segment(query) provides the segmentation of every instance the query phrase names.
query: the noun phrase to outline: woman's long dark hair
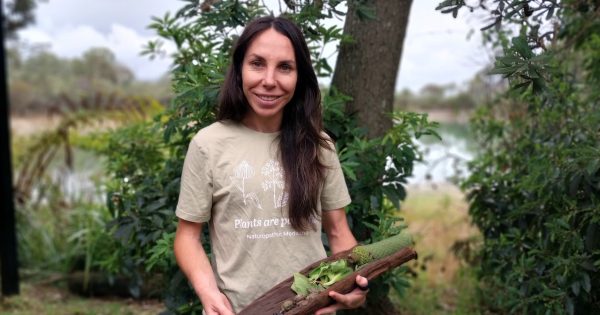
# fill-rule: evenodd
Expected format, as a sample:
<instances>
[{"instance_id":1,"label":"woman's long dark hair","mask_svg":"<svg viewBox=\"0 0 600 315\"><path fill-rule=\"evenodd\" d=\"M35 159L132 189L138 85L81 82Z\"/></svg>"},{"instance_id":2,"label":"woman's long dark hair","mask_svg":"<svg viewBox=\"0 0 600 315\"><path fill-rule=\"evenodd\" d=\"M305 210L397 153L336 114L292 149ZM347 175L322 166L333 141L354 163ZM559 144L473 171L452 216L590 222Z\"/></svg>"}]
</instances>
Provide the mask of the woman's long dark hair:
<instances>
[{"instance_id":1,"label":"woman's long dark hair","mask_svg":"<svg viewBox=\"0 0 600 315\"><path fill-rule=\"evenodd\" d=\"M321 134L322 128L322 119L321 98L317 78L312 66L309 51L301 31L292 21L279 17L262 17L248 24L234 46L233 58L220 93L218 120L230 120L241 122L250 108L243 92L242 83L242 66L246 51L255 37L266 30L272 28L286 37L291 41L295 53L297 72L297 83L293 97L283 110L279 149L284 170L285 181L289 196L288 202L290 223L293 228L298 231L305 231L312 227L311 219L318 217L317 205L324 178L325 167L320 158L320 147L330 148L325 137Z\"/></svg>"}]
</instances>

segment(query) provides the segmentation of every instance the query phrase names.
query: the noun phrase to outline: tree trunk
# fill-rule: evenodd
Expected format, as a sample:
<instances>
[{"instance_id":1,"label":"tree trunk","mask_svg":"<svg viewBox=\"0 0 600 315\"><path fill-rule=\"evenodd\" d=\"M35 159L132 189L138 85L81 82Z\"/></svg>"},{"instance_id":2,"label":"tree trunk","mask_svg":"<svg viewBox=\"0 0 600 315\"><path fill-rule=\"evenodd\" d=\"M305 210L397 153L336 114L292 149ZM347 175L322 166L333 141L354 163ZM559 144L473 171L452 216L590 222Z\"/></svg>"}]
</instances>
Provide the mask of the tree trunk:
<instances>
[{"instance_id":1,"label":"tree trunk","mask_svg":"<svg viewBox=\"0 0 600 315\"><path fill-rule=\"evenodd\" d=\"M372 0L367 2L375 8L375 20L362 20L356 15L357 1L348 1L349 5L343 32L353 37L354 42L341 44L332 81L332 85L336 87L339 91L352 97L354 99L346 104L346 112L350 114L356 114L360 126L366 128L368 137L375 137L382 136L392 125L392 121L388 114L392 112L396 80L399 68L412 0ZM371 290L365 307L356 310L339 312L340 314L393 315L399 314L387 296L389 290Z\"/></svg>"},{"instance_id":2,"label":"tree trunk","mask_svg":"<svg viewBox=\"0 0 600 315\"><path fill-rule=\"evenodd\" d=\"M367 128L369 137L375 137L383 135L392 125L392 120L388 115L393 109L395 87L412 0L373 0L368 2L375 10L375 20L361 20L356 13L356 1L349 1L349 6L344 28L344 33L352 36L354 42L341 44L332 81L332 85L345 94L352 96L353 100L346 105L346 112L352 114L356 112L360 126Z\"/></svg>"},{"instance_id":3,"label":"tree trunk","mask_svg":"<svg viewBox=\"0 0 600 315\"><path fill-rule=\"evenodd\" d=\"M0 102L5 105L0 105L0 175L0 222L0 276L3 296L18 294L20 290L19 285L15 213L13 194L12 167L11 158L10 132L9 121L9 97L8 93L4 37L4 28L0 30ZM0 0L0 15L2 18L2 27L5 27L4 8L4 2Z\"/></svg>"}]
</instances>

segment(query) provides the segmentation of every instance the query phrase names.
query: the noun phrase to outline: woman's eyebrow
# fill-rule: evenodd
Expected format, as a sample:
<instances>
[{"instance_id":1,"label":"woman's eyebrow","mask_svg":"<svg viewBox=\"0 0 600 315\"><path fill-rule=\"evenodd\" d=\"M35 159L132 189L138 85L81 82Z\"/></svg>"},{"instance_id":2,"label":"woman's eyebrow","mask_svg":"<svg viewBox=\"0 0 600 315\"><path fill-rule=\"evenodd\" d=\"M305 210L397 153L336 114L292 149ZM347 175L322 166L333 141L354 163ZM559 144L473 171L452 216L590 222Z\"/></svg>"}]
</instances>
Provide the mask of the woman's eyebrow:
<instances>
[{"instance_id":1,"label":"woman's eyebrow","mask_svg":"<svg viewBox=\"0 0 600 315\"><path fill-rule=\"evenodd\" d=\"M265 58L257 54L253 53L251 54L247 57L252 58L264 60Z\"/></svg>"},{"instance_id":2,"label":"woman's eyebrow","mask_svg":"<svg viewBox=\"0 0 600 315\"><path fill-rule=\"evenodd\" d=\"M267 60L264 57L255 53L250 53L247 58L249 59L251 58L263 60ZM279 62L279 64L284 63L286 63L294 65L297 63L292 59L288 59L290 60L283 60Z\"/></svg>"}]
</instances>

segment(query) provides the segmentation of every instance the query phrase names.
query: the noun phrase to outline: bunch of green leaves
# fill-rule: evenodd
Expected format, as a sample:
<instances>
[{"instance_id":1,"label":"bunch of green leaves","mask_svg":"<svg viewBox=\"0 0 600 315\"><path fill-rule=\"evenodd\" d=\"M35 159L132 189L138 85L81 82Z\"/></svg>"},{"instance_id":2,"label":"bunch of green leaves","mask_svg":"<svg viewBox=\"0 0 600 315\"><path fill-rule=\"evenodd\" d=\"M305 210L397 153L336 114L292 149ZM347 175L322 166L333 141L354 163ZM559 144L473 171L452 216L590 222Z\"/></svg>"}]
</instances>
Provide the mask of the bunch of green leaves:
<instances>
[{"instance_id":1,"label":"bunch of green leaves","mask_svg":"<svg viewBox=\"0 0 600 315\"><path fill-rule=\"evenodd\" d=\"M353 269L346 260L342 259L327 263L322 263L316 268L311 271L308 276L310 281L314 283L322 286L326 288L332 285L336 282L342 279L353 271Z\"/></svg>"},{"instance_id":2,"label":"bunch of green leaves","mask_svg":"<svg viewBox=\"0 0 600 315\"><path fill-rule=\"evenodd\" d=\"M492 73L501 74L508 79L510 88L498 101L480 109L473 122L483 152L470 165L472 174L463 184L470 202L470 215L484 236L479 277L484 283L483 299L489 307L500 313L555 314L589 314L600 308L600 227L600 135L599 92L597 88L600 77L598 58L600 23L598 17L599 7L595 1L493 1L499 6L493 15L498 19L497 28L487 28L503 49ZM554 27L542 35L542 19L534 20L536 11L553 20ZM505 28L519 28L519 34L507 41ZM464 6L463 1L445 1L440 5L455 8Z\"/></svg>"},{"instance_id":3,"label":"bunch of green leaves","mask_svg":"<svg viewBox=\"0 0 600 315\"><path fill-rule=\"evenodd\" d=\"M311 293L317 293L325 289L339 281L350 274L354 271L345 259L341 259L328 262L322 262L320 265L309 272L308 277L300 273L294 273L294 281L291 288L298 296L306 296Z\"/></svg>"}]
</instances>

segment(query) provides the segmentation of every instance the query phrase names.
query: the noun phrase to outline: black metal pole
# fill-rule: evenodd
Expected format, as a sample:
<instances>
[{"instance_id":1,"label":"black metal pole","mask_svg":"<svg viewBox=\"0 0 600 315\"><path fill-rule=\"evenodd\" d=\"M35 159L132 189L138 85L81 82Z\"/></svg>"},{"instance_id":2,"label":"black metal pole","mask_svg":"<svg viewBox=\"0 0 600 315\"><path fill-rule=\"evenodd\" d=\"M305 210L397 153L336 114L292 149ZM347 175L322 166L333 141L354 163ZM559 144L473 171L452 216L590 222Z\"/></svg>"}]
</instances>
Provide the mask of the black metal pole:
<instances>
[{"instance_id":1,"label":"black metal pole","mask_svg":"<svg viewBox=\"0 0 600 315\"><path fill-rule=\"evenodd\" d=\"M4 22L3 1L0 0L0 40L1 44L0 51L0 102L5 105L0 105L0 205L0 259L2 290L2 295L6 296L10 295L19 294L19 283L18 266L16 242L15 211L13 193L10 138L9 117L9 103L5 53L4 30Z\"/></svg>"}]
</instances>

